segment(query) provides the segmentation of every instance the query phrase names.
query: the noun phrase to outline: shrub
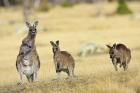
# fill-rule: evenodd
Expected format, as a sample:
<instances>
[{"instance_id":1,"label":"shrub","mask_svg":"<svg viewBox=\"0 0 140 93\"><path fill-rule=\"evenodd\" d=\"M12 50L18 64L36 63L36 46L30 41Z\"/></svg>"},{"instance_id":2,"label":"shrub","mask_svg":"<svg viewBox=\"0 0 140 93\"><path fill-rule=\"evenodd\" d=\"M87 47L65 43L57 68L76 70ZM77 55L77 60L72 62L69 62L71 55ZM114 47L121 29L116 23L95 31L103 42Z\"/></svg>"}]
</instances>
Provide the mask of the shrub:
<instances>
[{"instance_id":1,"label":"shrub","mask_svg":"<svg viewBox=\"0 0 140 93\"><path fill-rule=\"evenodd\" d=\"M38 9L36 10L43 11L46 12L44 11L49 11L51 7L46 0L41 0L40 3L40 5Z\"/></svg>"},{"instance_id":2,"label":"shrub","mask_svg":"<svg viewBox=\"0 0 140 93\"><path fill-rule=\"evenodd\" d=\"M61 4L62 7L70 7L74 5L69 1L71 0L63 0Z\"/></svg>"},{"instance_id":3,"label":"shrub","mask_svg":"<svg viewBox=\"0 0 140 93\"><path fill-rule=\"evenodd\" d=\"M117 14L121 14L122 15L127 14L131 14L132 12L129 8L125 0L118 0L118 3Z\"/></svg>"},{"instance_id":4,"label":"shrub","mask_svg":"<svg viewBox=\"0 0 140 93\"><path fill-rule=\"evenodd\" d=\"M38 10L43 12L48 11L49 11L51 7L50 6L46 4L47 5L44 4L40 5L40 6Z\"/></svg>"}]
</instances>

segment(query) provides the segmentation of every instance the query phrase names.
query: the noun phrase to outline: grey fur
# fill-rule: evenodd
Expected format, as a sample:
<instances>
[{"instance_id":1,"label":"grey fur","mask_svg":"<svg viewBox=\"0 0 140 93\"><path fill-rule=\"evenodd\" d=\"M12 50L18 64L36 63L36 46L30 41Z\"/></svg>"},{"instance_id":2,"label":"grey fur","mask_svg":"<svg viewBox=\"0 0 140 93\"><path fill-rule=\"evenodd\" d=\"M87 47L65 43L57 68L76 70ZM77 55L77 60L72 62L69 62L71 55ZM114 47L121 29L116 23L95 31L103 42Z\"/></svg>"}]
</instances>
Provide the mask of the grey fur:
<instances>
[{"instance_id":1,"label":"grey fur","mask_svg":"<svg viewBox=\"0 0 140 93\"><path fill-rule=\"evenodd\" d=\"M118 65L119 63L121 68L123 65L124 71L128 69L128 63L130 62L131 58L131 52L129 48L128 48L123 44L113 44L113 46L112 47L108 45L107 46L109 49L109 54L113 64L116 71L118 70L117 65L117 63Z\"/></svg>"}]
</instances>

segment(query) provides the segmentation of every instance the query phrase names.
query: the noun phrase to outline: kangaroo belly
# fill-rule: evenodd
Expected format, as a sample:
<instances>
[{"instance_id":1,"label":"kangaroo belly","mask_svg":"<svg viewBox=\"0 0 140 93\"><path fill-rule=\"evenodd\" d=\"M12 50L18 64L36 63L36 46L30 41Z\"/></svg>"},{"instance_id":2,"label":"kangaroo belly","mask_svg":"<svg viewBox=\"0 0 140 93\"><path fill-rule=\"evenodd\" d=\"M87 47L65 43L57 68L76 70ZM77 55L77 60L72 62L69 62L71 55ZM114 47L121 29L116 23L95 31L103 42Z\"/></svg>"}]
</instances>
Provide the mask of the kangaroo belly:
<instances>
[{"instance_id":1,"label":"kangaroo belly","mask_svg":"<svg viewBox=\"0 0 140 93\"><path fill-rule=\"evenodd\" d=\"M33 74L34 71L32 66L25 66L21 68L23 69L22 70L23 74L30 76L32 74Z\"/></svg>"},{"instance_id":2,"label":"kangaroo belly","mask_svg":"<svg viewBox=\"0 0 140 93\"><path fill-rule=\"evenodd\" d=\"M22 64L22 71L25 75L29 75L33 74L34 70L34 69L33 65L31 61L27 59L23 59Z\"/></svg>"}]
</instances>

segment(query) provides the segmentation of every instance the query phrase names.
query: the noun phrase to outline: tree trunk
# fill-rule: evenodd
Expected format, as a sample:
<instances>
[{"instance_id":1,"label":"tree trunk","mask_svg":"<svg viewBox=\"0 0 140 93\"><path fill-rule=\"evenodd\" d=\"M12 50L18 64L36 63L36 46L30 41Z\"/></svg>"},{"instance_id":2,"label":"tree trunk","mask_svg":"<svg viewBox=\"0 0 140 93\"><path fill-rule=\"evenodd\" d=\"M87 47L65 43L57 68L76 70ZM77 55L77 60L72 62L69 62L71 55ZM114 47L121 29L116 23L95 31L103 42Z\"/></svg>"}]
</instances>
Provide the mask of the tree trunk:
<instances>
[{"instance_id":1,"label":"tree trunk","mask_svg":"<svg viewBox=\"0 0 140 93\"><path fill-rule=\"evenodd\" d=\"M101 16L103 14L103 10L104 0L97 0L95 1L97 5L96 7L97 13L96 11L96 16Z\"/></svg>"},{"instance_id":2,"label":"tree trunk","mask_svg":"<svg viewBox=\"0 0 140 93\"><path fill-rule=\"evenodd\" d=\"M23 14L25 23L27 21L29 21L30 9L30 4L29 0L24 0L23 3Z\"/></svg>"},{"instance_id":3,"label":"tree trunk","mask_svg":"<svg viewBox=\"0 0 140 93\"><path fill-rule=\"evenodd\" d=\"M3 0L4 6L9 7L10 7L10 5L9 0Z\"/></svg>"},{"instance_id":4,"label":"tree trunk","mask_svg":"<svg viewBox=\"0 0 140 93\"><path fill-rule=\"evenodd\" d=\"M34 0L34 8L39 8L40 6L40 0Z\"/></svg>"}]
</instances>

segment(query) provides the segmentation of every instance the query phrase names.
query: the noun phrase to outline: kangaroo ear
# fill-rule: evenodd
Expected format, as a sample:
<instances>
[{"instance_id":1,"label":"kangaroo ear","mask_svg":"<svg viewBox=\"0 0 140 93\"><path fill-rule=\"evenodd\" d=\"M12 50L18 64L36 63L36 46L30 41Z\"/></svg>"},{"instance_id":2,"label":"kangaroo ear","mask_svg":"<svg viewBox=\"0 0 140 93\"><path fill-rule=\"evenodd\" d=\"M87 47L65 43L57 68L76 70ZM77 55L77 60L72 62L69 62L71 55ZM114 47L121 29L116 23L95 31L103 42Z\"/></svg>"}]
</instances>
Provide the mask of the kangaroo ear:
<instances>
[{"instance_id":1,"label":"kangaroo ear","mask_svg":"<svg viewBox=\"0 0 140 93\"><path fill-rule=\"evenodd\" d=\"M113 46L113 48L116 48L116 43L114 43Z\"/></svg>"},{"instance_id":2,"label":"kangaroo ear","mask_svg":"<svg viewBox=\"0 0 140 93\"><path fill-rule=\"evenodd\" d=\"M29 22L26 22L26 25L28 28L32 26L31 25Z\"/></svg>"},{"instance_id":3,"label":"kangaroo ear","mask_svg":"<svg viewBox=\"0 0 140 93\"><path fill-rule=\"evenodd\" d=\"M38 21L35 21L34 24L35 27L37 27L38 23Z\"/></svg>"},{"instance_id":4,"label":"kangaroo ear","mask_svg":"<svg viewBox=\"0 0 140 93\"><path fill-rule=\"evenodd\" d=\"M55 46L55 43L52 41L50 41L50 44L53 46Z\"/></svg>"},{"instance_id":5,"label":"kangaroo ear","mask_svg":"<svg viewBox=\"0 0 140 93\"><path fill-rule=\"evenodd\" d=\"M56 43L59 47L59 40L57 40Z\"/></svg>"},{"instance_id":6,"label":"kangaroo ear","mask_svg":"<svg viewBox=\"0 0 140 93\"><path fill-rule=\"evenodd\" d=\"M105 45L110 49L113 48L109 45Z\"/></svg>"}]
</instances>

